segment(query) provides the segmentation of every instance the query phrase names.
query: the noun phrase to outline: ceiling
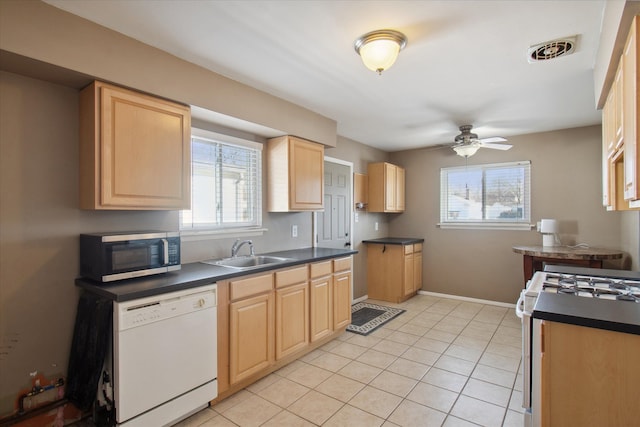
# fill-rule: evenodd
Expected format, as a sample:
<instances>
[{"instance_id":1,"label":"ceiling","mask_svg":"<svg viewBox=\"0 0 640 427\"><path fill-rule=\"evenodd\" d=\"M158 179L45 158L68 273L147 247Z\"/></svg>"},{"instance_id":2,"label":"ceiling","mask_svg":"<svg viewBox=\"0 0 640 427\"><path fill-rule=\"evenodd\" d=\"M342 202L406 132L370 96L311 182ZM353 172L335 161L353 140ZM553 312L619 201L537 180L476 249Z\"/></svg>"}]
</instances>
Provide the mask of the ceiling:
<instances>
[{"instance_id":1,"label":"ceiling","mask_svg":"<svg viewBox=\"0 0 640 427\"><path fill-rule=\"evenodd\" d=\"M228 77L305 107L336 121L340 135L386 151L394 151L452 143L460 125L473 124L478 137L507 136L599 124L602 120L595 107L593 69L598 46L605 0L583 1L311 1L103 0L99 1L45 0L51 4ZM383 28L397 29L407 35L408 43L393 67L379 75L365 68L353 47L354 40L368 31ZM531 45L575 35L577 39L575 54L547 61L528 63L527 50Z\"/></svg>"}]
</instances>

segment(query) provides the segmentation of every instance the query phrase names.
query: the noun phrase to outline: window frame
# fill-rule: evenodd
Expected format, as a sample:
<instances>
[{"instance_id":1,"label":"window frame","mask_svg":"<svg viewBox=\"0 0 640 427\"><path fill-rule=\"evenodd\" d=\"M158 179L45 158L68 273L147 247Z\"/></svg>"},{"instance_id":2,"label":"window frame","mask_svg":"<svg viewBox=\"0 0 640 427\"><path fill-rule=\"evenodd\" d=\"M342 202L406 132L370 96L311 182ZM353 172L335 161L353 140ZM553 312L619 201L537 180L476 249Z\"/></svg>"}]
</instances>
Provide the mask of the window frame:
<instances>
[{"instance_id":1,"label":"window frame","mask_svg":"<svg viewBox=\"0 0 640 427\"><path fill-rule=\"evenodd\" d=\"M263 206L263 144L245 139L193 127L191 131L191 145L194 139L211 142L211 144L232 146L256 150L256 164L257 170L255 176L256 181L254 190L255 196L253 202L256 220L247 225L239 225L232 223L210 223L202 225L190 224L185 224L183 217L185 212L193 209L193 199L191 205L191 209L179 211L179 227L181 236L189 240L197 240L211 238L217 236L221 238L232 236L253 236L262 234L267 230L262 227L264 211ZM190 164L192 177L191 184L191 190L193 195L194 175L194 159L193 150ZM225 172L223 168L220 172L223 176Z\"/></svg>"},{"instance_id":2,"label":"window frame","mask_svg":"<svg viewBox=\"0 0 640 427\"><path fill-rule=\"evenodd\" d=\"M448 229L482 229L505 230L531 230L533 226L531 223L531 161L512 161L506 162L474 165L470 166L444 167L440 169L440 220L437 224L438 228ZM451 220L447 218L447 213L449 209L449 174L462 171L468 171L474 173L481 172L483 176L481 181L482 183L482 193L486 195L486 191L484 179L487 171L496 171L500 169L514 168L512 167L522 167L524 170L524 192L522 204L523 211L523 215L522 219L511 219L507 218L503 219L492 218L492 219ZM484 216L487 209L486 203L483 200L481 208Z\"/></svg>"}]
</instances>

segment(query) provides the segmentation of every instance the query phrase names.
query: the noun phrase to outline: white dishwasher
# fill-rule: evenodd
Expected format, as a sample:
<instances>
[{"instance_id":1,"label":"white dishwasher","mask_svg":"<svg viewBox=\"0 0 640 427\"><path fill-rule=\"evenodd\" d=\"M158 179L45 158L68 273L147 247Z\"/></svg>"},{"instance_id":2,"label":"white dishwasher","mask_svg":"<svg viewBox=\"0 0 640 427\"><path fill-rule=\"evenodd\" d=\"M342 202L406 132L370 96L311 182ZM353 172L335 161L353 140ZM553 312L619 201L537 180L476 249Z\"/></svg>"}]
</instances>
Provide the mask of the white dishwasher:
<instances>
[{"instance_id":1,"label":"white dishwasher","mask_svg":"<svg viewBox=\"0 0 640 427\"><path fill-rule=\"evenodd\" d=\"M217 397L217 288L215 283L195 288L114 304L113 381L116 416L117 423L129 426L161 426L170 425L207 406L209 401Z\"/></svg>"}]
</instances>

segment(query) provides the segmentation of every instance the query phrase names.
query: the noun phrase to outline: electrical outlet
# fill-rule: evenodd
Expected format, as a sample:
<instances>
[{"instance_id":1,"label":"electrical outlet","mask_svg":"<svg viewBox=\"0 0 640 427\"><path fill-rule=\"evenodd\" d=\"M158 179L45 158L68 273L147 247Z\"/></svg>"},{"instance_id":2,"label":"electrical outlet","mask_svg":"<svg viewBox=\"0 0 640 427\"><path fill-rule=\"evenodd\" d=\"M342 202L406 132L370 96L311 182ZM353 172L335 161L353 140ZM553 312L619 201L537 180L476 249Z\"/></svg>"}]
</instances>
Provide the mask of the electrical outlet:
<instances>
[{"instance_id":1,"label":"electrical outlet","mask_svg":"<svg viewBox=\"0 0 640 427\"><path fill-rule=\"evenodd\" d=\"M354 222L357 223L358 223L359 219L359 214L360 213L356 212L354 214Z\"/></svg>"},{"instance_id":2,"label":"electrical outlet","mask_svg":"<svg viewBox=\"0 0 640 427\"><path fill-rule=\"evenodd\" d=\"M375 221L374 226L375 231L378 231L379 227L378 222L376 222Z\"/></svg>"},{"instance_id":3,"label":"electrical outlet","mask_svg":"<svg viewBox=\"0 0 640 427\"><path fill-rule=\"evenodd\" d=\"M297 225L292 225L291 230L291 236L295 238L296 237L298 237L298 229Z\"/></svg>"}]
</instances>

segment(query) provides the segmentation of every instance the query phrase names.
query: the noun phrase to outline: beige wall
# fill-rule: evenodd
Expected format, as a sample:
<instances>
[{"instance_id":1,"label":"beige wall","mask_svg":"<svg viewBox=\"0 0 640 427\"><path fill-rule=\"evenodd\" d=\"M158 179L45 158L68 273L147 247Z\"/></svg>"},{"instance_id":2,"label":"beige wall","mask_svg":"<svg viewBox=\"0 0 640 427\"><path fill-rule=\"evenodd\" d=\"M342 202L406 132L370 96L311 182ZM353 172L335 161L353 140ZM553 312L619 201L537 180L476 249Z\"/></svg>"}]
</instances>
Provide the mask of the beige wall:
<instances>
[{"instance_id":1,"label":"beige wall","mask_svg":"<svg viewBox=\"0 0 640 427\"><path fill-rule=\"evenodd\" d=\"M522 256L512 252L513 245L541 245L541 235L535 231L502 231L441 229L435 226L439 221L439 173L441 167L464 165L465 160L454 154L452 150L445 148L404 151L390 154L392 161L406 168L406 212L393 218L390 223L390 234L418 236L425 238L423 268L424 290L489 300L515 303L523 285ZM561 239L564 244L586 243L595 247L623 249L621 242L621 218L623 214L619 212L606 212L601 203L601 131L599 126L511 137L509 141L514 147L506 152L483 149L469 159L469 165L524 160L531 160L532 223L543 218L555 218L561 221ZM618 267L620 263L610 263L609 267ZM634 238L637 247L637 224Z\"/></svg>"}]
</instances>

